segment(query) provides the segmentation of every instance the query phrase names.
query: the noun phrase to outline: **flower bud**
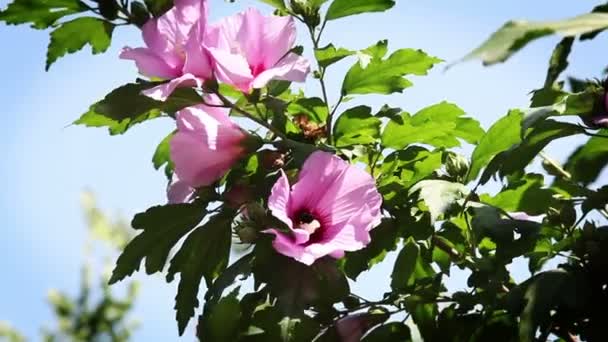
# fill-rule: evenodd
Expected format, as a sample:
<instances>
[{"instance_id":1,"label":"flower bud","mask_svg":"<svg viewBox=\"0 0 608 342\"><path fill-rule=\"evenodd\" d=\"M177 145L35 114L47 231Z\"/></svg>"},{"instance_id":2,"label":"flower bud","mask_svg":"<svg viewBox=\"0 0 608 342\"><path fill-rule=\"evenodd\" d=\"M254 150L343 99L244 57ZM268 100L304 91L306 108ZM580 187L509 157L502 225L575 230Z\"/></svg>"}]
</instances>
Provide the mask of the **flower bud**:
<instances>
[{"instance_id":1,"label":"flower bud","mask_svg":"<svg viewBox=\"0 0 608 342\"><path fill-rule=\"evenodd\" d=\"M464 178L468 172L469 168L469 163L468 159L461 155L453 152L448 152L445 162L446 170L450 176L458 178Z\"/></svg>"},{"instance_id":2,"label":"flower bud","mask_svg":"<svg viewBox=\"0 0 608 342\"><path fill-rule=\"evenodd\" d=\"M250 187L244 184L237 184L233 186L224 194L224 198L229 206L235 209L237 209L252 199L252 193Z\"/></svg>"},{"instance_id":3,"label":"flower bud","mask_svg":"<svg viewBox=\"0 0 608 342\"><path fill-rule=\"evenodd\" d=\"M249 225L245 224L239 227L238 227L236 232L239 238L242 243L250 244L255 242L257 239L258 235L258 231L253 227Z\"/></svg>"},{"instance_id":4,"label":"flower bud","mask_svg":"<svg viewBox=\"0 0 608 342\"><path fill-rule=\"evenodd\" d=\"M604 81L603 85L599 85L593 88L596 91L597 95L593 108L592 112L585 115L581 115L583 122L588 126L595 129L608 128L608 79Z\"/></svg>"},{"instance_id":5,"label":"flower bud","mask_svg":"<svg viewBox=\"0 0 608 342\"><path fill-rule=\"evenodd\" d=\"M285 154L281 152L277 151L268 150L264 150L259 152L260 161L263 168L270 170L275 170L283 167L285 163Z\"/></svg>"}]
</instances>

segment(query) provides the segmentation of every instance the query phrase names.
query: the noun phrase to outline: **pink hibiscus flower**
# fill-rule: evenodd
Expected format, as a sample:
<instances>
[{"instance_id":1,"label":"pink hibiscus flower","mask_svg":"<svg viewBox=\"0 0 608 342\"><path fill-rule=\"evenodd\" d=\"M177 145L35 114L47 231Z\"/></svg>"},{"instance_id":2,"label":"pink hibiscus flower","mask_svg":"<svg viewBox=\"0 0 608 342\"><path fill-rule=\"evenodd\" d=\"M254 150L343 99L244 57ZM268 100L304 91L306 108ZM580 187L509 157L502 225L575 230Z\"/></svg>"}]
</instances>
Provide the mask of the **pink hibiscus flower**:
<instances>
[{"instance_id":1,"label":"pink hibiscus flower","mask_svg":"<svg viewBox=\"0 0 608 342\"><path fill-rule=\"evenodd\" d=\"M142 28L143 39L147 47L133 48L125 47L120 55L122 59L134 60L141 74L150 77L156 77L170 80L169 82L145 91L144 94L157 100L163 101L179 86L201 86L205 79L211 79L213 74L211 61L204 46L204 41L207 18L207 5L206 0L175 0L175 6L163 15L157 18L150 19Z\"/></svg>"},{"instance_id":2,"label":"pink hibiscus flower","mask_svg":"<svg viewBox=\"0 0 608 342\"><path fill-rule=\"evenodd\" d=\"M176 203L188 201L192 196L195 188L210 185L219 179L241 158L247 153L246 145L249 135L231 121L225 108L210 107L203 104L183 109L177 113L177 132L170 142L170 155L175 167L175 178L168 191L169 202ZM220 99L207 97L206 103L217 103Z\"/></svg>"},{"instance_id":3,"label":"pink hibiscus flower","mask_svg":"<svg viewBox=\"0 0 608 342\"><path fill-rule=\"evenodd\" d=\"M272 228L264 232L275 234L273 246L280 253L310 266L318 259L328 255L337 258L343 257L345 251L355 251L364 248L370 241L369 231L380 223L381 217L380 209L382 200L376 188L374 179L366 172L329 153L316 151L306 160L300 173L298 182L291 187L285 174L281 170L281 176L273 187L268 202L268 206L274 216L286 224L291 230L291 235Z\"/></svg>"},{"instance_id":4,"label":"pink hibiscus flower","mask_svg":"<svg viewBox=\"0 0 608 342\"><path fill-rule=\"evenodd\" d=\"M289 51L294 47L296 36L296 31L293 17L265 16L255 9L250 9L245 12L223 19L219 22L211 25L207 29L209 51L214 61L216 77L221 81L231 85L245 92L249 92L254 88L263 88L269 81L274 79L303 82L310 71L310 64L306 59Z\"/></svg>"}]
</instances>

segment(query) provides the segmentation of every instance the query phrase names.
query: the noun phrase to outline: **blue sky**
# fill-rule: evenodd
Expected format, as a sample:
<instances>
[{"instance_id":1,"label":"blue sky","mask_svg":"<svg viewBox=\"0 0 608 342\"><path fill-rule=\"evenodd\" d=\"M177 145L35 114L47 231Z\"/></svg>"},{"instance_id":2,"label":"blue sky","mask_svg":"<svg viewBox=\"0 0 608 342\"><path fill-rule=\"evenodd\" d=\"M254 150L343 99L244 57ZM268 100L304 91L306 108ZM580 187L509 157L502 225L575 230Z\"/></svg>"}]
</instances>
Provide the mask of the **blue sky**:
<instances>
[{"instance_id":1,"label":"blue sky","mask_svg":"<svg viewBox=\"0 0 608 342\"><path fill-rule=\"evenodd\" d=\"M150 159L156 144L173 128L170 120L160 120L142 125L122 136L110 138L105 130L67 126L97 100L116 87L133 80L137 75L133 64L116 58L123 45L140 46L141 40L136 29L120 27L115 32L112 46L105 55L91 56L88 51L60 59L48 73L43 71L48 34L25 27L0 25L0 41L4 46L0 66L3 83L0 99L3 120L0 143L3 148L0 176L4 183L0 196L0 217L3 245L0 249L0 267L2 274L0 297L0 320L8 321L35 340L39 327L50 322L51 314L45 302L46 292L52 288L73 291L77 289L85 232L78 202L80 193L85 187L93 190L104 208L128 217L150 206L164 202L164 176L152 168ZM391 48L409 47L422 49L449 62L462 57L507 20L515 18L556 19L587 11L600 1L582 0L443 1L437 0L413 1L400 0L393 10L385 14L364 15L328 24L324 42L333 41L352 49L365 47L387 37ZM364 97L349 104L365 103L377 106L388 103L411 112L444 100L456 103L487 127L510 108L526 106L528 92L543 84L548 57L557 37L536 42L505 64L485 69L477 62L458 65L446 73L440 66L427 77L413 79L415 86L401 95L382 97ZM161 276L137 276L142 281L141 294L134 316L143 323L136 335L136 340L178 341L173 310L174 284L167 285ZM577 43L568 73L582 77L599 77L605 65L606 34L591 42ZM386 285L373 279L386 278L388 266L366 274L354 288L370 298ZM231 14L251 5L268 8L253 1L237 1L235 5L218 0L211 0L212 18ZM329 82L330 92L336 94L348 63L334 67ZM548 152L562 160L572 148L572 140L554 145ZM312 79L306 86L308 94L318 94L318 88ZM306 43L304 31L300 29L302 42ZM192 340L191 330L183 340ZM3 9L9 1L0 0Z\"/></svg>"}]
</instances>

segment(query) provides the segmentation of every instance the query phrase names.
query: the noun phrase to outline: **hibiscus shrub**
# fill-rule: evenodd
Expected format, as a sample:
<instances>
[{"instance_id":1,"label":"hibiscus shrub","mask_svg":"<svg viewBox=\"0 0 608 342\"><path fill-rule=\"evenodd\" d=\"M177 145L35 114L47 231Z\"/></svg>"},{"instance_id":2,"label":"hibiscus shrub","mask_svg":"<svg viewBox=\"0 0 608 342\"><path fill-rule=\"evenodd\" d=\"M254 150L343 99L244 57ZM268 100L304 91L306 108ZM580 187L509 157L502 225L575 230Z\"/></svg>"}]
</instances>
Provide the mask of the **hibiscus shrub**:
<instances>
[{"instance_id":1,"label":"hibiscus shrub","mask_svg":"<svg viewBox=\"0 0 608 342\"><path fill-rule=\"evenodd\" d=\"M323 41L322 34L341 19L368 12L383 12L395 6L394 0L264 0L276 10L271 15L252 9L209 23L207 12L212 3L205 0L94 0L16 0L0 13L0 19L10 24L30 23L36 29L52 28L46 68L60 57L91 45L94 54L108 49L114 27L133 24L141 28L145 47L125 48L119 57L134 61L143 78L117 88L93 106L74 123L92 127L107 127L111 134L122 134L135 125L158 117L173 117L175 124L153 154L153 165L166 173L168 201L136 215L131 224L138 232L117 260L110 282L117 283L139 270L143 261L146 273L164 273L169 283L179 276L175 307L179 333L183 334L193 317L198 317L197 336L203 341L407 341L421 336L425 341L528 341L549 339L604 341L607 297L608 231L602 224L607 218L608 189L597 180L608 159L608 113L605 83L569 78L567 84L559 79L576 38L591 39L608 27L608 4L597 6L591 13L555 22L509 22L464 59L481 59L485 64L502 63L532 40L556 33L564 37L552 53L545 84L532 94L530 109L512 109L486 131L454 103L437 103L411 114L388 104L380 108L347 103L361 95L399 94L412 85L409 76L423 76L443 60L416 49L389 50L388 41L380 41L359 52ZM376 279L378 292L374 299L365 299L349 288L363 272L394 259L390 279ZM562 165L542 151L553 141L574 136L587 139ZM325 78L334 63L351 63L333 104ZM511 264L528 266L530 278L518 284L511 275ZM319 82L317 95L307 94L293 82ZM310 36L310 45L296 46L296 28ZM448 289L445 281L456 274L467 282ZM474 148L470 158L458 153L464 143Z\"/></svg>"}]
</instances>

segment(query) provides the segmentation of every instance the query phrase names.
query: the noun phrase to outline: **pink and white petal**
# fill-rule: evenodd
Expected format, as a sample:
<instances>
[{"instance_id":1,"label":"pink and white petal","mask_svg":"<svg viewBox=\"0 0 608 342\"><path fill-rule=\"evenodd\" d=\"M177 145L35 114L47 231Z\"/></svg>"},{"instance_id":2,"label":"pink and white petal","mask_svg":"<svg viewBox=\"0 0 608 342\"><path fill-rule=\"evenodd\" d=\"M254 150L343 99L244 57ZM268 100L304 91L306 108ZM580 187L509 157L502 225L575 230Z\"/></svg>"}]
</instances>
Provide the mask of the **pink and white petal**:
<instances>
[{"instance_id":1,"label":"pink and white petal","mask_svg":"<svg viewBox=\"0 0 608 342\"><path fill-rule=\"evenodd\" d=\"M269 229L262 232L267 233L275 234L275 238L272 243L274 248L277 252L281 254L292 258L300 262L310 266L314 263L316 259L313 254L305 252L305 248L301 245L295 244L293 238L277 230L273 229Z\"/></svg>"},{"instance_id":2,"label":"pink and white petal","mask_svg":"<svg viewBox=\"0 0 608 342\"><path fill-rule=\"evenodd\" d=\"M135 62L137 67L141 74L149 77L172 78L179 76L180 70L173 68L166 63L165 60L160 57L151 50L147 48L134 48L124 47L118 58L136 61Z\"/></svg>"},{"instance_id":3,"label":"pink and white petal","mask_svg":"<svg viewBox=\"0 0 608 342\"><path fill-rule=\"evenodd\" d=\"M308 231L298 228L292 229L295 244L302 245L306 243L310 240L310 235L311 235Z\"/></svg>"},{"instance_id":4,"label":"pink and white petal","mask_svg":"<svg viewBox=\"0 0 608 342\"><path fill-rule=\"evenodd\" d=\"M309 156L305 162L299 174L299 179L297 183L293 185L291 194L290 213L294 213L299 210L303 209L307 209L323 216L328 215L327 210L318 205L325 191L331 188L333 183L344 171L349 165L344 161L338 157L330 153L321 151L316 151Z\"/></svg>"},{"instance_id":5,"label":"pink and white petal","mask_svg":"<svg viewBox=\"0 0 608 342\"><path fill-rule=\"evenodd\" d=\"M252 84L253 88L258 89L264 87L270 80L283 80L295 82L304 82L307 76L310 72L310 64L308 60L302 57L292 53L279 62L276 66L266 70L258 75L254 80Z\"/></svg>"},{"instance_id":6,"label":"pink and white petal","mask_svg":"<svg viewBox=\"0 0 608 342\"><path fill-rule=\"evenodd\" d=\"M249 92L251 89L251 82L253 81L253 77L247 61L243 56L231 53L227 51L214 48L207 48L213 60L215 73L218 79L223 82L233 86L244 92Z\"/></svg>"},{"instance_id":7,"label":"pink and white petal","mask_svg":"<svg viewBox=\"0 0 608 342\"><path fill-rule=\"evenodd\" d=\"M144 24L142 31L144 41L148 47L163 59L167 64L173 68L179 69L183 68L184 60L183 56L179 52L183 45L183 38L178 29L177 20L177 10L173 8L160 17L152 19Z\"/></svg>"},{"instance_id":8,"label":"pink and white petal","mask_svg":"<svg viewBox=\"0 0 608 342\"><path fill-rule=\"evenodd\" d=\"M280 170L280 174L279 178L273 186L271 192L271 194L268 200L268 206L273 216L285 223L288 227L293 228L293 223L289 216L290 198L290 187L288 179L283 170Z\"/></svg>"},{"instance_id":9,"label":"pink and white petal","mask_svg":"<svg viewBox=\"0 0 608 342\"><path fill-rule=\"evenodd\" d=\"M230 168L242 153L242 150L236 149L219 151L210 149L206 145L201 143L202 138L196 135L183 133L178 132L172 139L170 146L171 158L174 162L175 166L175 172L178 177L194 187L206 186L212 184L224 175Z\"/></svg>"},{"instance_id":10,"label":"pink and white petal","mask_svg":"<svg viewBox=\"0 0 608 342\"><path fill-rule=\"evenodd\" d=\"M282 57L283 57L291 50L295 43L296 39L296 29L293 17L289 16L273 16L275 15L265 18L264 23L264 30L262 40L262 51L265 51L263 64L269 68L276 65Z\"/></svg>"},{"instance_id":11,"label":"pink and white petal","mask_svg":"<svg viewBox=\"0 0 608 342\"><path fill-rule=\"evenodd\" d=\"M202 87L204 80L191 74L185 74L181 76L173 79L166 83L160 85L153 88L142 91L142 94L151 98L158 101L166 101L169 96L174 92L176 88L181 87Z\"/></svg>"},{"instance_id":12,"label":"pink and white petal","mask_svg":"<svg viewBox=\"0 0 608 342\"><path fill-rule=\"evenodd\" d=\"M364 204L359 211L353 214L350 219L341 225L327 227L323 233L323 237L320 243L321 243L333 246L336 250L349 251L353 251L361 249L372 241L369 233L374 219L368 206Z\"/></svg>"},{"instance_id":13,"label":"pink and white petal","mask_svg":"<svg viewBox=\"0 0 608 342\"><path fill-rule=\"evenodd\" d=\"M370 225L369 230L378 225L381 219L381 211L382 198L377 190L374 178L364 170L354 166L350 166L342 170L341 174L326 189L319 200L318 207L322 209L324 213L325 224L332 226L339 226L350 220L355 215L365 206L369 211Z\"/></svg>"},{"instance_id":14,"label":"pink and white petal","mask_svg":"<svg viewBox=\"0 0 608 342\"><path fill-rule=\"evenodd\" d=\"M202 28L195 27L191 36L188 40L185 47L185 62L183 70L183 74L192 74L204 79L211 79L213 76L213 72L211 58L203 45L203 41L202 34L198 32Z\"/></svg>"},{"instance_id":15,"label":"pink and white petal","mask_svg":"<svg viewBox=\"0 0 608 342\"><path fill-rule=\"evenodd\" d=\"M191 29L194 25L200 26L203 32L204 32L208 16L208 9L207 0L175 0L174 2L177 13L177 17L179 20L181 33L187 37Z\"/></svg>"},{"instance_id":16,"label":"pink and white petal","mask_svg":"<svg viewBox=\"0 0 608 342\"><path fill-rule=\"evenodd\" d=\"M332 258L339 259L343 258L345 256L345 252L342 250L337 250L329 254Z\"/></svg>"},{"instance_id":17,"label":"pink and white petal","mask_svg":"<svg viewBox=\"0 0 608 342\"><path fill-rule=\"evenodd\" d=\"M242 22L236 38L249 65L252 66L264 65L264 55L270 51L265 50L266 46L263 44L264 34L264 26L266 18L255 8L248 8L242 17ZM269 48L274 49L274 46Z\"/></svg>"},{"instance_id":18,"label":"pink and white petal","mask_svg":"<svg viewBox=\"0 0 608 342\"><path fill-rule=\"evenodd\" d=\"M191 201L195 193L195 189L185 182L180 180L175 176L171 183L168 187L167 191L167 195L169 204L187 203Z\"/></svg>"},{"instance_id":19,"label":"pink and white petal","mask_svg":"<svg viewBox=\"0 0 608 342\"><path fill-rule=\"evenodd\" d=\"M207 26L205 34L205 42L206 46L220 49L236 53L240 53L240 47L237 40L237 36L243 21L243 13L238 13L238 14L222 18L217 22Z\"/></svg>"}]
</instances>

